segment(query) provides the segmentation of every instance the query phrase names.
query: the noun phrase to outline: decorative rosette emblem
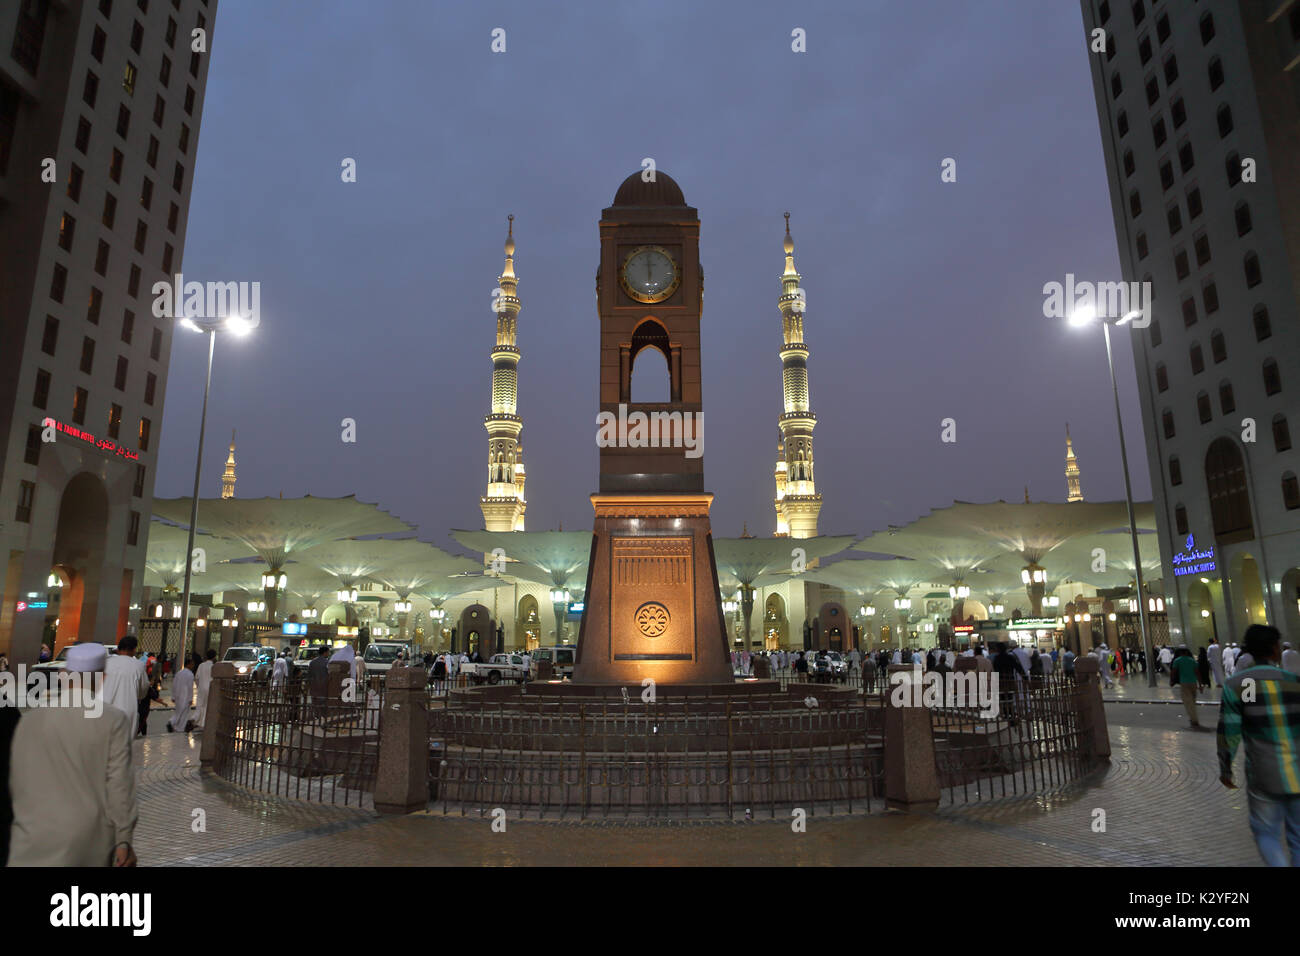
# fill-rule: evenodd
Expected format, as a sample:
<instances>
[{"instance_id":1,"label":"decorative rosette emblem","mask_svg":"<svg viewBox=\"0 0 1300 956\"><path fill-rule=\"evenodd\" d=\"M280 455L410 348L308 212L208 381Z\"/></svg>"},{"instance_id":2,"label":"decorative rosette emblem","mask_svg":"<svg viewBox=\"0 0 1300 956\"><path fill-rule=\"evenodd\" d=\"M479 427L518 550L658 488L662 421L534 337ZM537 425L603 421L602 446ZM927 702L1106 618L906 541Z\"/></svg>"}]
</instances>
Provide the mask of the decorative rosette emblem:
<instances>
[{"instance_id":1,"label":"decorative rosette emblem","mask_svg":"<svg viewBox=\"0 0 1300 956\"><path fill-rule=\"evenodd\" d=\"M658 602L646 602L638 608L634 615L634 619L639 629L644 636L653 638L664 634L669 624L670 616L666 607Z\"/></svg>"}]
</instances>

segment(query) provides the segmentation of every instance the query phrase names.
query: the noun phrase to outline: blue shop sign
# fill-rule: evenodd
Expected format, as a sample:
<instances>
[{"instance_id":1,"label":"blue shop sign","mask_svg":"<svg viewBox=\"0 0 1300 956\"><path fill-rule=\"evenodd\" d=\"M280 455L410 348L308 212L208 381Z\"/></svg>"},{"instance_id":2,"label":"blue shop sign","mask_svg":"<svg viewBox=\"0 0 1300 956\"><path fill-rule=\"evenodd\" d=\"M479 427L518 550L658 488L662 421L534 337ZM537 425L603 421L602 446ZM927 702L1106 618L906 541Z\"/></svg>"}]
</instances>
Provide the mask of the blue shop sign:
<instances>
[{"instance_id":1,"label":"blue shop sign","mask_svg":"<svg viewBox=\"0 0 1300 956\"><path fill-rule=\"evenodd\" d=\"M1188 534L1185 543L1185 550L1174 555L1172 559L1173 570L1174 576L1199 575L1217 572L1217 565L1213 550L1196 550L1194 535Z\"/></svg>"}]
</instances>

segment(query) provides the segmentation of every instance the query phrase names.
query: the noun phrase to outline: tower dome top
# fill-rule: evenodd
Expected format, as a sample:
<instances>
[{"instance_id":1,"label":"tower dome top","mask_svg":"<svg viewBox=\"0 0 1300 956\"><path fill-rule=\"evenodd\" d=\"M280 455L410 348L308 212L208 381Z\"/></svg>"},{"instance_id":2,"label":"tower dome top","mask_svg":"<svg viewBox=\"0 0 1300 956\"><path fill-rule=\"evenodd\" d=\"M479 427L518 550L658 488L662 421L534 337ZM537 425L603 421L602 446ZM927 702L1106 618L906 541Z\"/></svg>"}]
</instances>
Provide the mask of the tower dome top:
<instances>
[{"instance_id":1,"label":"tower dome top","mask_svg":"<svg viewBox=\"0 0 1300 956\"><path fill-rule=\"evenodd\" d=\"M673 206L685 206L686 202L682 190L674 180L661 170L654 170L654 181L643 181L642 171L635 172L624 180L617 192L612 205L616 207Z\"/></svg>"}]
</instances>

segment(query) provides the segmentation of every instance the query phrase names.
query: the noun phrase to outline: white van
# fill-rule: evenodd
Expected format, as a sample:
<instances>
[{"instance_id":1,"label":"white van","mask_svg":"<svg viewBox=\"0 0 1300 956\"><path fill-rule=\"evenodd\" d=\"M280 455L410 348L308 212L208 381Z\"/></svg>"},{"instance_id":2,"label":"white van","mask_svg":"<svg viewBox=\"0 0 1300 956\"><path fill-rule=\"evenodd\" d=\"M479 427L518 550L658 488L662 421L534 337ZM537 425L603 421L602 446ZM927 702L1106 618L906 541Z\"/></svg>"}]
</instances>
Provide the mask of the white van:
<instances>
[{"instance_id":1,"label":"white van","mask_svg":"<svg viewBox=\"0 0 1300 956\"><path fill-rule=\"evenodd\" d=\"M404 641L388 640L380 640L370 641L362 655L362 660L367 674L386 673L390 670L400 654L404 652L406 662L409 666L415 658L413 647L410 643Z\"/></svg>"},{"instance_id":2,"label":"white van","mask_svg":"<svg viewBox=\"0 0 1300 956\"><path fill-rule=\"evenodd\" d=\"M556 679L572 677L577 648L576 645L558 645L560 646L540 647L531 652L531 664L530 677L536 680L539 670L539 664L543 661L550 661L552 665L552 677Z\"/></svg>"}]
</instances>

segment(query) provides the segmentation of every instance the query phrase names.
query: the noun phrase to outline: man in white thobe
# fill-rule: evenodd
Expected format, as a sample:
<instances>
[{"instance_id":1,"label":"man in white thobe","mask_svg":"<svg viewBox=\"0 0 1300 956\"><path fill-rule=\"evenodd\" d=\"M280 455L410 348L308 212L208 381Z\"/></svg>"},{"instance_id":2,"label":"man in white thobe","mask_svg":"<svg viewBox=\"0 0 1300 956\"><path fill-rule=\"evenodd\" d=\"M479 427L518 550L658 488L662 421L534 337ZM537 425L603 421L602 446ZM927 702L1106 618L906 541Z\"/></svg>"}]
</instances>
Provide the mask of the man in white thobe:
<instances>
[{"instance_id":1,"label":"man in white thobe","mask_svg":"<svg viewBox=\"0 0 1300 956\"><path fill-rule=\"evenodd\" d=\"M118 643L115 654L107 655L104 672L103 698L105 705L121 710L130 718L127 735L129 753L140 711L140 702L148 694L149 682L144 663L133 656L138 644L137 637L126 634Z\"/></svg>"},{"instance_id":2,"label":"man in white thobe","mask_svg":"<svg viewBox=\"0 0 1300 956\"><path fill-rule=\"evenodd\" d=\"M1232 644L1223 650L1222 659L1223 669L1226 676L1231 676L1234 672L1236 659L1239 653L1239 649L1236 644Z\"/></svg>"},{"instance_id":3,"label":"man in white thobe","mask_svg":"<svg viewBox=\"0 0 1300 956\"><path fill-rule=\"evenodd\" d=\"M1099 667L1100 675L1106 688L1110 688L1113 684L1109 661L1110 651L1104 643L1094 650L1093 654L1099 662Z\"/></svg>"},{"instance_id":4,"label":"man in white thobe","mask_svg":"<svg viewBox=\"0 0 1300 956\"><path fill-rule=\"evenodd\" d=\"M1020 662L1027 676L1030 672L1031 668L1032 656L1027 648L1022 645L1017 645L1013 651L1014 654Z\"/></svg>"},{"instance_id":5,"label":"man in white thobe","mask_svg":"<svg viewBox=\"0 0 1300 956\"><path fill-rule=\"evenodd\" d=\"M283 654L276 657L273 665L271 683L274 688L282 687L288 675L288 662L286 654Z\"/></svg>"},{"instance_id":6,"label":"man in white thobe","mask_svg":"<svg viewBox=\"0 0 1300 956\"><path fill-rule=\"evenodd\" d=\"M1040 653L1039 658L1043 675L1048 676L1052 674L1055 663L1050 653Z\"/></svg>"},{"instance_id":7,"label":"man in white thobe","mask_svg":"<svg viewBox=\"0 0 1300 956\"><path fill-rule=\"evenodd\" d=\"M167 724L169 731L178 732L187 732L192 729L191 709L194 690L194 673L190 668L193 662L188 660L173 679L172 694L174 705L173 717Z\"/></svg>"},{"instance_id":8,"label":"man in white thobe","mask_svg":"<svg viewBox=\"0 0 1300 956\"><path fill-rule=\"evenodd\" d=\"M1223 648L1219 643L1217 637L1214 637L1207 649L1207 656L1216 686L1223 687L1225 676L1223 657Z\"/></svg>"},{"instance_id":9,"label":"man in white thobe","mask_svg":"<svg viewBox=\"0 0 1300 956\"><path fill-rule=\"evenodd\" d=\"M1293 648L1290 642L1284 642L1282 646L1283 650L1281 660L1281 668L1299 677L1300 677L1300 653Z\"/></svg>"},{"instance_id":10,"label":"man in white thobe","mask_svg":"<svg viewBox=\"0 0 1300 956\"><path fill-rule=\"evenodd\" d=\"M69 706L45 706L28 709L19 721L12 740L9 786L14 812L8 866L134 866L137 862L131 846L138 815L131 758L131 743L135 717L114 706L85 707L86 698ZM67 653L66 671L87 676L103 673L107 660L106 648L99 643L72 646Z\"/></svg>"},{"instance_id":11,"label":"man in white thobe","mask_svg":"<svg viewBox=\"0 0 1300 956\"><path fill-rule=\"evenodd\" d=\"M204 725L208 695L212 677L212 671L217 653L213 650L208 650L205 658L195 671L195 682L197 690L197 701L195 709L195 729L202 729Z\"/></svg>"}]
</instances>

